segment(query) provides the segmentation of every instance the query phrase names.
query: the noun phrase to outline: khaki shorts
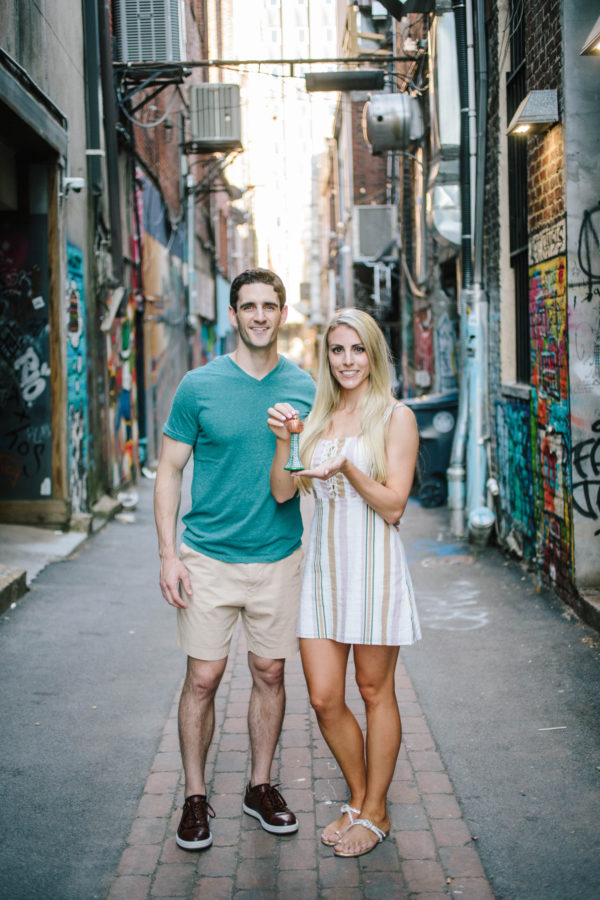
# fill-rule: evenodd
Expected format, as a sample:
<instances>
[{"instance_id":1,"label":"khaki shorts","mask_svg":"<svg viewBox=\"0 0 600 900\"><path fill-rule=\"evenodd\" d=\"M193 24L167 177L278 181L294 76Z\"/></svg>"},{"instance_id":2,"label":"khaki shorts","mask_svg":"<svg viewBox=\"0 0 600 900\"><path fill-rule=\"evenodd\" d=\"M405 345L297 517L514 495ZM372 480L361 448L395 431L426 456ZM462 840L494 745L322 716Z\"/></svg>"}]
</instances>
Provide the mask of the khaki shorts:
<instances>
[{"instance_id":1,"label":"khaki shorts","mask_svg":"<svg viewBox=\"0 0 600 900\"><path fill-rule=\"evenodd\" d=\"M192 585L192 597L186 597L187 609L177 609L177 643L188 656L205 661L227 658L237 617L241 615L247 641L248 650L259 656L270 659L280 659L294 655L298 649L296 626L300 592L303 551L300 547L289 556L276 562L258 563L229 563L206 556L181 543L180 558L190 573Z\"/></svg>"}]
</instances>

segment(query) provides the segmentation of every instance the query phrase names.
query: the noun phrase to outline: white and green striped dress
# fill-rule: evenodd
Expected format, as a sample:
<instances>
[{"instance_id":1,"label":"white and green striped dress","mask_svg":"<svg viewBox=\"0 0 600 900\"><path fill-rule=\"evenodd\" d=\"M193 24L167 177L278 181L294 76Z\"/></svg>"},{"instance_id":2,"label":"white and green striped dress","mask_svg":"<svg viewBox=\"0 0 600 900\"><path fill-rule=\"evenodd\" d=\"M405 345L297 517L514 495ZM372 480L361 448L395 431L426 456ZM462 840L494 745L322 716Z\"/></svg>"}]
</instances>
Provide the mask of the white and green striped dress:
<instances>
[{"instance_id":1,"label":"white and green striped dress","mask_svg":"<svg viewBox=\"0 0 600 900\"><path fill-rule=\"evenodd\" d=\"M297 634L303 638L323 638L349 644L386 645L396 646L412 644L421 637L412 584L398 527L390 525L369 507L344 476L339 473L327 481L314 480L315 510L306 552ZM342 452L361 470L368 473L369 463L361 440L357 436L319 441L313 454L311 468Z\"/></svg>"}]
</instances>

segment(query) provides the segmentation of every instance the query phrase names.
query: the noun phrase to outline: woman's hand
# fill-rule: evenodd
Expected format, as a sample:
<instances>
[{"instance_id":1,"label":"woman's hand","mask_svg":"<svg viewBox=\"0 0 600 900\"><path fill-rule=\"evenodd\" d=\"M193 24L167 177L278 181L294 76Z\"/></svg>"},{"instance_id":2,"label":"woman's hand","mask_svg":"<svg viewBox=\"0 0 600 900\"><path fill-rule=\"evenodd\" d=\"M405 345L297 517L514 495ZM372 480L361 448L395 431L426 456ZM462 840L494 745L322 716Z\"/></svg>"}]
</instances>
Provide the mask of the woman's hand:
<instances>
[{"instance_id":1,"label":"woman's hand","mask_svg":"<svg viewBox=\"0 0 600 900\"><path fill-rule=\"evenodd\" d=\"M290 439L290 434L285 426L286 421L298 416L298 411L288 403L281 402L268 409L268 426L277 438L289 443Z\"/></svg>"},{"instance_id":2,"label":"woman's hand","mask_svg":"<svg viewBox=\"0 0 600 900\"><path fill-rule=\"evenodd\" d=\"M314 478L321 480L327 480L333 477L344 469L347 459L342 453L338 456L328 459L315 468L308 470L304 470L293 473L294 476Z\"/></svg>"}]
</instances>

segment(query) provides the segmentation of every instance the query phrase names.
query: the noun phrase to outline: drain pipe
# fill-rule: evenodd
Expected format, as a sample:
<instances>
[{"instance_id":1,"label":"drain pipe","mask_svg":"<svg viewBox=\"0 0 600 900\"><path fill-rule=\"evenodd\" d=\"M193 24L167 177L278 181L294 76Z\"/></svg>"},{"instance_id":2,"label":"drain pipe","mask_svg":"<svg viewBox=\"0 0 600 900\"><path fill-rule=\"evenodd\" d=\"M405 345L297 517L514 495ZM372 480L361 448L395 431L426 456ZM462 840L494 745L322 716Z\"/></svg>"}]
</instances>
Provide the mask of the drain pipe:
<instances>
[{"instance_id":1,"label":"drain pipe","mask_svg":"<svg viewBox=\"0 0 600 900\"><path fill-rule=\"evenodd\" d=\"M461 371L458 414L447 477L448 481L448 505L450 509L450 525L452 534L460 537L464 534L465 484L465 455L467 436L469 401L469 375L471 366L468 349L466 293L470 290L472 281L471 197L470 187L469 118L469 94L465 12L465 0L453 0L452 6L454 11L461 115L461 135L459 156L461 187L461 250L462 270L460 298Z\"/></svg>"},{"instance_id":2,"label":"drain pipe","mask_svg":"<svg viewBox=\"0 0 600 900\"><path fill-rule=\"evenodd\" d=\"M462 367L458 418L448 473L448 502L451 512L451 532L458 536L464 535L464 514L467 509L469 539L478 546L485 546L495 523L495 514L486 504L486 473L487 461L485 444L484 411L487 406L487 302L482 286L482 256L486 101L487 85L483 7L482 0L452 0L455 18L461 114L460 170L461 176L462 254L461 328ZM475 67L473 5L477 2L478 95L475 101ZM475 242L470 232L474 223Z\"/></svg>"},{"instance_id":3,"label":"drain pipe","mask_svg":"<svg viewBox=\"0 0 600 900\"><path fill-rule=\"evenodd\" d=\"M475 149L477 163L476 168L474 206L474 275L473 294L469 319L469 335L473 345L473 357L469 387L469 402L471 421L467 451L468 488L467 492L468 532L470 541L479 546L486 546L495 524L496 517L488 502L487 461L486 442L489 438L487 425L488 399L488 301L482 286L483 278L483 220L485 177L487 71L484 23L484 0L474 0L467 12L467 27L473 35L473 6L476 6L475 28L476 32L478 69L477 78L477 110L476 119L477 129Z\"/></svg>"}]
</instances>

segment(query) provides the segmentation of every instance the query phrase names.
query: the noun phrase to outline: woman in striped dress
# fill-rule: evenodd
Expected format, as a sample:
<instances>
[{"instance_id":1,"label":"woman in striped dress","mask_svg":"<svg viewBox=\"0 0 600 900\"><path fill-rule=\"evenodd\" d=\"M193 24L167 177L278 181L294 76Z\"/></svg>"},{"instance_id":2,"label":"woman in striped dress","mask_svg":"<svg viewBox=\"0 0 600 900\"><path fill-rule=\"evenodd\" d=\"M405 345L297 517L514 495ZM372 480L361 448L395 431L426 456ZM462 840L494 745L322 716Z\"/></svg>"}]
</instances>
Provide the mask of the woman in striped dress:
<instances>
[{"instance_id":1,"label":"woman in striped dress","mask_svg":"<svg viewBox=\"0 0 600 900\"><path fill-rule=\"evenodd\" d=\"M384 336L374 319L361 310L343 309L334 314L323 339L315 402L299 445L307 469L293 475L283 469L289 453L289 433L284 424L297 414L290 404L282 402L269 409L269 426L278 439L271 472L271 489L278 502L288 501L299 487L314 493L315 507L305 562L298 628L304 672L320 728L347 782L349 797L336 820L321 833L321 840L343 858L366 854L388 835L390 825L385 798L394 773L401 740L401 724L394 688L394 673L400 646L421 638L411 582L398 529L412 486L418 448L418 430L411 409L395 401L391 393L389 352ZM345 701L345 679L350 647L353 646L356 680L366 709L366 736Z\"/></svg>"}]
</instances>

